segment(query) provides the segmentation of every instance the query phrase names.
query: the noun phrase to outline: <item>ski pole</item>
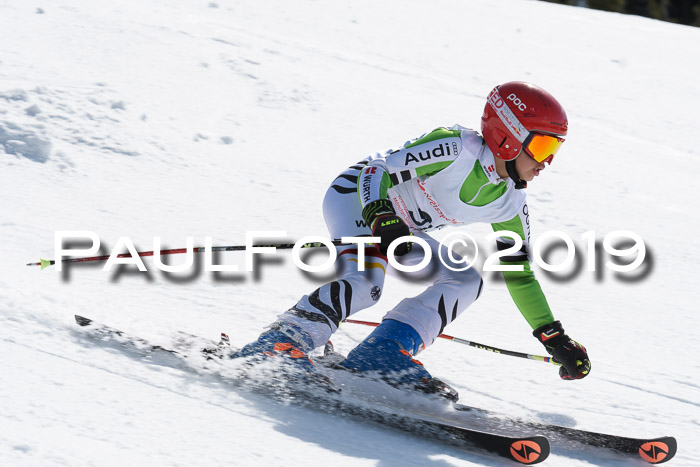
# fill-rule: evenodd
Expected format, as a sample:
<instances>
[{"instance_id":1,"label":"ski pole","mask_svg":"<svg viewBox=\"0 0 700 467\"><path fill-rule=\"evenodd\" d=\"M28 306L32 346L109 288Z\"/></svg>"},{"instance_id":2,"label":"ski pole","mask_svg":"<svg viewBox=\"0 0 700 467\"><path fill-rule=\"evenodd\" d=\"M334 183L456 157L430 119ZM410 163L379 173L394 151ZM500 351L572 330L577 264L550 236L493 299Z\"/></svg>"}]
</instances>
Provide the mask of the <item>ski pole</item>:
<instances>
[{"instance_id":1,"label":"ski pole","mask_svg":"<svg viewBox=\"0 0 700 467\"><path fill-rule=\"evenodd\" d=\"M527 354L525 353L502 349L474 342L464 339L444 334L440 334L438 337L462 344L499 354L528 359L540 361L560 366L560 364L556 363L551 357ZM379 326L380 323L359 320L347 319L344 322L365 325L375 327Z\"/></svg>"},{"instance_id":2,"label":"ski pole","mask_svg":"<svg viewBox=\"0 0 700 467\"><path fill-rule=\"evenodd\" d=\"M64 264L69 263L101 261L109 259L111 255L96 256L79 258L67 258L60 261ZM245 251L246 245L236 245L234 246L223 246L210 248L212 252L225 251ZM253 245L253 247L272 247L280 249L291 249L296 245L292 243L281 243L279 244ZM39 262L27 263L27 266L41 266L41 270L56 263L54 260L48 260L41 258ZM180 254L188 252L187 248L179 248L175 249L161 250L160 255ZM316 248L326 246L320 242L310 242L302 245L300 248ZM154 256L154 251L147 251L143 252L137 252L139 257ZM192 249L194 253L200 253L205 251L205 247L196 247ZM118 258L131 257L131 253L123 253L116 256ZM330 242L336 246L342 245L341 240L334 240Z\"/></svg>"}]
</instances>

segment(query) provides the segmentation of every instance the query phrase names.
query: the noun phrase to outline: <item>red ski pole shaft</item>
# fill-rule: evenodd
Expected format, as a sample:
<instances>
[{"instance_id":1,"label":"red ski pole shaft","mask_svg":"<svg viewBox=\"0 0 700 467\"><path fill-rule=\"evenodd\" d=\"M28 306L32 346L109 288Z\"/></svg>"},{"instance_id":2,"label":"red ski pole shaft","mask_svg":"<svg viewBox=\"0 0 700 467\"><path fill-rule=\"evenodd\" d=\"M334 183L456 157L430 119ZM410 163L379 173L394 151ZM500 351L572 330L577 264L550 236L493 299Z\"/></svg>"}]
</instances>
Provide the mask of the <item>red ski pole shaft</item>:
<instances>
[{"instance_id":1,"label":"red ski pole shaft","mask_svg":"<svg viewBox=\"0 0 700 467\"><path fill-rule=\"evenodd\" d=\"M516 357L540 361L553 364L558 365L551 357L535 355L502 349L474 342L445 334L441 334L437 337L453 341L460 344L466 345L495 353ZM345 322L355 324L377 327L381 323L350 319L346 319Z\"/></svg>"},{"instance_id":2,"label":"red ski pole shaft","mask_svg":"<svg viewBox=\"0 0 700 467\"><path fill-rule=\"evenodd\" d=\"M100 261L104 261L109 259L111 255L96 256L79 258L70 258L62 259L62 264L70 263L74 263ZM236 245L234 246L228 246L212 247L211 251L215 252L222 251L245 251L246 245ZM292 249L296 245L292 243L279 244L253 245L255 247L272 247L280 249ZM27 263L27 266L41 266L42 270L47 267L56 263L56 260L49 260L41 259L40 262ZM160 255L180 254L188 252L188 248L179 248L175 249L161 250ZM299 248L315 248L325 246L320 242L305 243ZM156 253L153 251L137 252L140 257L152 256ZM196 247L192 249L194 253L200 253L205 251L205 247ZM131 257L131 253L123 253L115 256L118 258ZM341 241L334 239L331 243L336 246L342 245Z\"/></svg>"}]
</instances>

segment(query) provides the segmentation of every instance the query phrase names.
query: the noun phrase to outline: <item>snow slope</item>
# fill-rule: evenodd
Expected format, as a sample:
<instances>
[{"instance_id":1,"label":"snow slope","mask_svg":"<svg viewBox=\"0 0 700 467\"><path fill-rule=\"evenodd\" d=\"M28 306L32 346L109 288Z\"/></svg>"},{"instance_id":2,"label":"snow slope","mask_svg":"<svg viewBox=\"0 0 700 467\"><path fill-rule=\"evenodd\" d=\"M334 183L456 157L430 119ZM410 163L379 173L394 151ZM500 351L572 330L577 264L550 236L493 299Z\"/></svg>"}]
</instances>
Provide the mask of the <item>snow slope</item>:
<instances>
[{"instance_id":1,"label":"snow slope","mask_svg":"<svg viewBox=\"0 0 700 467\"><path fill-rule=\"evenodd\" d=\"M553 367L439 341L420 357L428 369L453 384L467 404L582 428L636 436L676 435L680 449L673 465L693 465L700 456L700 397L695 259L700 255L695 174L700 172L700 152L696 144L700 29L639 18L527 0L345 1L153 1L56 0L36 3L0 1L0 465L451 465L502 465L500 460L443 446L376 427L267 402L176 370L150 365L86 343L74 330L73 314L79 313L167 345L177 330L213 337L226 330L238 344L251 340L280 313L324 281L324 276L308 277L295 268L288 252L260 266L257 274L160 273L149 258L147 274L131 268L107 273L99 265L69 268L66 274L24 266L26 262L53 257L55 230L96 231L107 254L121 236L129 236L140 249L149 250L156 235L169 247L184 246L185 236L213 237L215 246L242 243L247 230L287 230L289 239L327 234L320 210L322 194L339 171L371 153L398 145L436 127L457 123L477 129L485 97L495 84L516 79L535 82L560 98L570 118L570 135L558 159L528 189L533 235L557 228L578 240L585 231L631 230L643 237L649 252L641 277L619 276L599 265L597 274L582 269L566 278L538 273L552 308L569 333L587 346L594 365L590 378L572 383L560 381ZM483 297L445 332L480 342L532 353L543 353L499 280L487 274ZM417 294L416 286L389 277L382 303L356 317L377 320L403 297ZM547 465L629 465L600 453L569 459L555 449ZM337 349L347 352L369 332L367 328L347 325L333 338ZM488 226L472 226L467 230L479 239L489 232ZM239 264L243 256L227 252L220 261Z\"/></svg>"}]
</instances>

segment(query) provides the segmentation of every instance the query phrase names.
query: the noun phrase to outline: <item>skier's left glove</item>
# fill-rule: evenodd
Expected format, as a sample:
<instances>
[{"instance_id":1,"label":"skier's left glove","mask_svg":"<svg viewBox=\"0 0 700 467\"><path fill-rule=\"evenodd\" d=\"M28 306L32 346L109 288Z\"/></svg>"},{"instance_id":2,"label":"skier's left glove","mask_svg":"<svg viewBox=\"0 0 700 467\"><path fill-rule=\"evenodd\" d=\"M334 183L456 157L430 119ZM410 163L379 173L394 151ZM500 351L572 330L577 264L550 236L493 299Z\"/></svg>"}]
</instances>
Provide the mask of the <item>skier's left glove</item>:
<instances>
[{"instance_id":1,"label":"skier's left glove","mask_svg":"<svg viewBox=\"0 0 700 467\"><path fill-rule=\"evenodd\" d=\"M540 327L533 331L533 335L544 345L548 353L552 355L555 362L562 365L559 370L560 377L565 380L581 379L588 375L591 369L591 363L588 357L585 347L572 339L567 335L559 321L554 321L553 323Z\"/></svg>"},{"instance_id":2,"label":"skier's left glove","mask_svg":"<svg viewBox=\"0 0 700 467\"><path fill-rule=\"evenodd\" d=\"M381 242L377 245L382 255L386 256L389 245L396 239L405 236L411 235L410 230L404 221L396 214L391 201L384 199L380 199L371 202L366 205L362 212L363 218L372 231L373 236L381 238ZM412 248L412 243L408 242L397 246L394 252L395 256L402 256L410 252Z\"/></svg>"}]
</instances>

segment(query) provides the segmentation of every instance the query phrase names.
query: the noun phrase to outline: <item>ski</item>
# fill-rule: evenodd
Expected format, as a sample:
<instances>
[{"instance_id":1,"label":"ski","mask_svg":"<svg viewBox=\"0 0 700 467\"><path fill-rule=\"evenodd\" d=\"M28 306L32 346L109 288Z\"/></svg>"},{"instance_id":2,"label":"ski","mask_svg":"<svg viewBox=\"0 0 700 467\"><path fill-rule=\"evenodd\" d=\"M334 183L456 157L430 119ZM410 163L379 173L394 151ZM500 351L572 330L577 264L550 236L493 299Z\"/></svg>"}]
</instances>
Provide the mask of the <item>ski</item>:
<instances>
[{"instance_id":1,"label":"ski","mask_svg":"<svg viewBox=\"0 0 700 467\"><path fill-rule=\"evenodd\" d=\"M425 439L459 447L468 451L486 451L517 462L529 465L544 461L550 453L549 439L541 435L529 436L511 436L473 429L457 424L448 423L409 412L401 412L388 407L366 406L361 403L344 399L341 391L318 390L321 386L304 384L294 381L292 385L284 385L282 389L276 385L254 385L254 392L328 413L347 415L363 421L369 421L385 426L419 435ZM200 373L195 356L199 358L199 362L210 361L225 361L225 356L233 350L228 345L228 337L223 333L220 343L183 333L173 349L151 344L146 340L75 314L76 324L89 329L83 334L107 347L123 350L130 355L157 365L163 365ZM224 379L235 387L246 388L249 379L242 373L234 376L227 375Z\"/></svg>"},{"instance_id":2,"label":"ski","mask_svg":"<svg viewBox=\"0 0 700 467\"><path fill-rule=\"evenodd\" d=\"M262 393L278 400L288 401L333 413L341 413L425 436L437 441L465 448L479 448L525 464L542 462L550 453L550 441L557 447L565 450L574 444L606 449L618 455L635 457L653 464L668 462L677 452L677 440L671 436L652 438L633 438L508 417L494 412L461 404L453 404L448 412L431 413L414 408L410 411L400 407L368 407L349 401L316 383L312 385L297 381L290 385L262 387L251 382L245 373L233 376L227 375L225 379L232 386L253 388L257 394ZM204 372L203 363L208 361L223 362L226 354L235 351L229 346L228 337L223 333L219 342L180 332L171 349L151 344L144 339L76 315L75 320L78 325L89 328L89 336L107 346L124 350L129 354L154 364L169 366L197 373ZM511 432L524 433L541 433L541 435L521 437L502 434ZM459 413L468 414L468 419L460 418Z\"/></svg>"},{"instance_id":3,"label":"ski","mask_svg":"<svg viewBox=\"0 0 700 467\"><path fill-rule=\"evenodd\" d=\"M635 438L589 431L509 417L487 410L456 403L450 405L451 411L438 408L423 409L416 407L411 408L414 413L422 413L445 423L452 424L468 423L470 427L476 427L484 431L503 433L514 432L536 432L546 436L556 451L580 451L582 445L609 450L616 455L637 457L647 462L655 464L666 462L675 456L677 449L676 439L670 435L656 438ZM314 361L322 365L332 367L344 358L333 351L330 341L326 346L325 356ZM328 364L323 358L328 358Z\"/></svg>"},{"instance_id":4,"label":"ski","mask_svg":"<svg viewBox=\"0 0 700 467\"><path fill-rule=\"evenodd\" d=\"M455 410L481 416L490 422L489 426L496 428L514 427L525 430L536 430L546 435L554 445L566 445L572 442L609 450L622 455L637 457L649 463L656 464L667 462L675 456L677 449L677 440L672 436L665 436L654 438L635 438L590 431L556 425L513 418L508 418L490 411L459 404L454 404Z\"/></svg>"}]
</instances>

